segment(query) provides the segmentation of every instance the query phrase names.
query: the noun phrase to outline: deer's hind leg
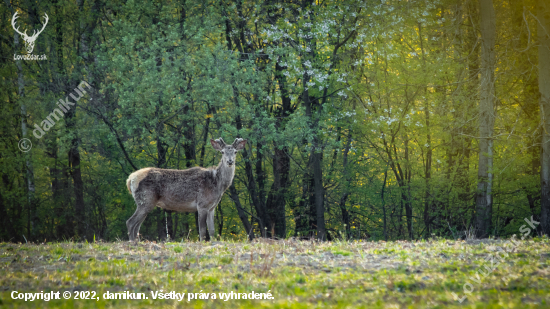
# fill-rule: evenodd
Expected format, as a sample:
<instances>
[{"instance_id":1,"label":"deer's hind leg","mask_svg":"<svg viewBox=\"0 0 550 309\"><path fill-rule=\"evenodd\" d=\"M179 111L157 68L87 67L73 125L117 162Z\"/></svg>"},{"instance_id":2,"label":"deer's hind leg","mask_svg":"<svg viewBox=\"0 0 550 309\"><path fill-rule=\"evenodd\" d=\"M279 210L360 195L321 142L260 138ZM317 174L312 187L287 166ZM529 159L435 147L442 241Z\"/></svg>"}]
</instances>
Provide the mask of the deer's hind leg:
<instances>
[{"instance_id":1,"label":"deer's hind leg","mask_svg":"<svg viewBox=\"0 0 550 309\"><path fill-rule=\"evenodd\" d=\"M140 227L142 223L145 219L149 212L154 209L156 203L156 199L155 195L147 190L142 190L135 193L134 198L137 208L134 214L128 219L126 223L128 229L129 241L136 241Z\"/></svg>"}]
</instances>

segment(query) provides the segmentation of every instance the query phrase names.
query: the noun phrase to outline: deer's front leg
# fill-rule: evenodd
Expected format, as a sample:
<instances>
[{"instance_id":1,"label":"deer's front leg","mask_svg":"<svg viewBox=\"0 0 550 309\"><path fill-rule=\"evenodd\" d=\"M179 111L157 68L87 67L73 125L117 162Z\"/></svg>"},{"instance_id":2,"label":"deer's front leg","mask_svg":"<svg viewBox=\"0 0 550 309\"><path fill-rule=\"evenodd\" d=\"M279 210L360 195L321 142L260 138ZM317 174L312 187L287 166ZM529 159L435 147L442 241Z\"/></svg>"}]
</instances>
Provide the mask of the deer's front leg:
<instances>
[{"instance_id":1,"label":"deer's front leg","mask_svg":"<svg viewBox=\"0 0 550 309\"><path fill-rule=\"evenodd\" d=\"M199 209L198 212L199 234L200 232L200 241L205 241L206 235L207 221L208 213L208 209Z\"/></svg>"},{"instance_id":2,"label":"deer's front leg","mask_svg":"<svg viewBox=\"0 0 550 309\"><path fill-rule=\"evenodd\" d=\"M215 210L216 206L220 203L221 199L221 195L214 204L210 207L209 208L207 220L209 234L211 240L214 240L218 237L215 233L215 227L214 220Z\"/></svg>"},{"instance_id":3,"label":"deer's front leg","mask_svg":"<svg viewBox=\"0 0 550 309\"><path fill-rule=\"evenodd\" d=\"M214 220L215 211L215 207L213 207L208 213L207 218L208 232L209 230L210 240L212 241L216 239L215 229Z\"/></svg>"}]
</instances>

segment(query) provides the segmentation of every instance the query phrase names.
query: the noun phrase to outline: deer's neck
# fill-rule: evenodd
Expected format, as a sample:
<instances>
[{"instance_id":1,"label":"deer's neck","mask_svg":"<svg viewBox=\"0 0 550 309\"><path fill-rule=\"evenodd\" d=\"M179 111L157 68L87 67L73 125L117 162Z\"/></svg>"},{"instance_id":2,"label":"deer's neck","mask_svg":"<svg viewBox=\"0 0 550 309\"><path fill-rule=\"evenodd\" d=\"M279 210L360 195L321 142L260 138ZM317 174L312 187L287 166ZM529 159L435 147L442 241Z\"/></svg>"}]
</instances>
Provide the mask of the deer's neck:
<instances>
[{"instance_id":1,"label":"deer's neck","mask_svg":"<svg viewBox=\"0 0 550 309\"><path fill-rule=\"evenodd\" d=\"M221 190L225 191L231 184L235 173L235 165L229 166L222 160L221 160L219 164L216 168L216 177L218 180L218 186L219 186Z\"/></svg>"}]
</instances>

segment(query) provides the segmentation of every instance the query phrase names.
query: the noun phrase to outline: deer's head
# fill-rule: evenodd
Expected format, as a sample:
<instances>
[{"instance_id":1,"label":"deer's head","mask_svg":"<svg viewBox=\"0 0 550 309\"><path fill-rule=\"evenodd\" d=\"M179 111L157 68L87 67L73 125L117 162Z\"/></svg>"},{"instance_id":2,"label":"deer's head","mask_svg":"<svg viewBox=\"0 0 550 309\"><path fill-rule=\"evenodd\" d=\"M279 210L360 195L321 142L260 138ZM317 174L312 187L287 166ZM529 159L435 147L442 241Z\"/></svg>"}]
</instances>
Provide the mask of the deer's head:
<instances>
[{"instance_id":1,"label":"deer's head","mask_svg":"<svg viewBox=\"0 0 550 309\"><path fill-rule=\"evenodd\" d=\"M45 21L43 24L42 29L37 32L34 30L32 35L30 36L29 37L26 33L26 29L23 33L19 31L19 27L16 28L15 21L19 16L17 16L18 12L15 12L12 18L11 24L15 31L22 36L22 37L25 42L25 46L28 54L31 54L34 48L35 42L38 36L44 29L48 22L49 18L47 14L44 15Z\"/></svg>"},{"instance_id":2,"label":"deer's head","mask_svg":"<svg viewBox=\"0 0 550 309\"><path fill-rule=\"evenodd\" d=\"M222 138L215 140L211 139L211 144L215 150L221 151L222 155L222 161L229 166L232 166L235 162L237 152L245 147L247 140L240 138L235 139L234 143L229 145L225 144Z\"/></svg>"}]
</instances>

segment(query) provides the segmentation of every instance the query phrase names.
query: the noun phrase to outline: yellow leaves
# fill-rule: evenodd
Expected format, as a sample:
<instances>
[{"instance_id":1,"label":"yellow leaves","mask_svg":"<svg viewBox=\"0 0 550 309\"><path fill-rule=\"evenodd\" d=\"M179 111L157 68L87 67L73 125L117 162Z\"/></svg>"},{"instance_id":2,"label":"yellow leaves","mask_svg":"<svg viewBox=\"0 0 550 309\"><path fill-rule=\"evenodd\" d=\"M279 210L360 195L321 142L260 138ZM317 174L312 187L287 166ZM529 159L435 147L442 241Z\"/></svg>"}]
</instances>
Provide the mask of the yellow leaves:
<instances>
[{"instance_id":1,"label":"yellow leaves","mask_svg":"<svg viewBox=\"0 0 550 309\"><path fill-rule=\"evenodd\" d=\"M151 141L150 144L152 145L156 145L156 141Z\"/></svg>"},{"instance_id":2,"label":"yellow leaves","mask_svg":"<svg viewBox=\"0 0 550 309\"><path fill-rule=\"evenodd\" d=\"M206 119L211 118L213 118L213 114L206 114L205 117Z\"/></svg>"}]
</instances>

